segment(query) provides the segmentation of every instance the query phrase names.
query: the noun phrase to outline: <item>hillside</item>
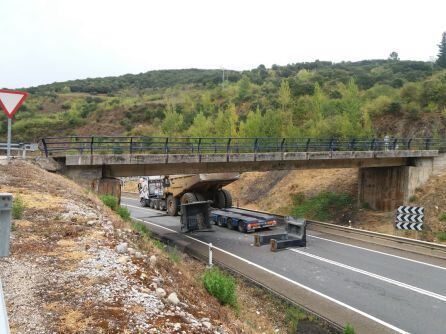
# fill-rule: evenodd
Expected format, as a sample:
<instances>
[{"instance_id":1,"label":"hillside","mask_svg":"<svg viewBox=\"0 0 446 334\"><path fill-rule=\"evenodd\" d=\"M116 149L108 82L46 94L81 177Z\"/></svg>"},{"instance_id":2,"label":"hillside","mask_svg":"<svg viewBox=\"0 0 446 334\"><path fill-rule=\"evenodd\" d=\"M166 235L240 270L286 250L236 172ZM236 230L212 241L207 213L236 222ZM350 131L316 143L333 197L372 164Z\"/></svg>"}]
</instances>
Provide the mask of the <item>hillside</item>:
<instances>
[{"instance_id":1,"label":"hillside","mask_svg":"<svg viewBox=\"0 0 446 334\"><path fill-rule=\"evenodd\" d=\"M15 118L13 126L14 141L35 141L46 135L96 135L231 136L344 137L396 135L403 136L444 136L446 127L445 111L446 101L446 72L426 62L390 60L366 60L368 61L335 63L319 61L266 68L262 65L250 71L225 71L225 81L223 86L221 71L196 69L153 71L135 75L70 81L28 88L30 97ZM6 133L6 119L2 114L0 124L0 136L4 137Z\"/></svg>"},{"instance_id":2,"label":"hillside","mask_svg":"<svg viewBox=\"0 0 446 334\"><path fill-rule=\"evenodd\" d=\"M10 163L0 164L0 192L11 192L20 205L16 205L12 229L11 246L11 256L0 259L0 275L3 285L11 329L11 333L237 333L286 333L291 321L298 322L305 333L334 333L316 319L278 299L264 290L252 285L240 278L236 278L237 308L222 305L204 289L202 278L206 270L205 265L152 238L144 227L123 220L105 205L93 194L61 176L48 173L30 163L14 160ZM289 318L290 311L298 318Z\"/></svg>"}]
</instances>

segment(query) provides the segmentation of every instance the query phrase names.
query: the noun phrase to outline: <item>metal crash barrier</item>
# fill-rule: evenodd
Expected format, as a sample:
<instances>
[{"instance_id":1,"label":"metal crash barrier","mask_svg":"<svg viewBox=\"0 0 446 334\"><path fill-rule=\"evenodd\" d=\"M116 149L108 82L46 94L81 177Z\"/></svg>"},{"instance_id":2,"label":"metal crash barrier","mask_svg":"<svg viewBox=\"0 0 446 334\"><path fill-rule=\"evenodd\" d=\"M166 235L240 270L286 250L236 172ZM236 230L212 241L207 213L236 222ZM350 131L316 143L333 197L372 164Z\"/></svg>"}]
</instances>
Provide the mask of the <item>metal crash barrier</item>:
<instances>
[{"instance_id":1,"label":"metal crash barrier","mask_svg":"<svg viewBox=\"0 0 446 334\"><path fill-rule=\"evenodd\" d=\"M9 249L11 225L11 214L13 198L12 194L8 193L0 193L0 257L4 257L9 256Z\"/></svg>"},{"instance_id":2,"label":"metal crash barrier","mask_svg":"<svg viewBox=\"0 0 446 334\"><path fill-rule=\"evenodd\" d=\"M289 247L306 247L306 221L303 219L298 219L291 217L286 217L284 218L286 225L286 233L264 234L260 235L258 234L254 235L254 246L260 246L270 244L271 246L271 251L275 251Z\"/></svg>"},{"instance_id":3,"label":"metal crash barrier","mask_svg":"<svg viewBox=\"0 0 446 334\"><path fill-rule=\"evenodd\" d=\"M189 232L197 230L211 230L211 224L209 212L210 210L210 201L200 201L181 205L181 232Z\"/></svg>"}]
</instances>

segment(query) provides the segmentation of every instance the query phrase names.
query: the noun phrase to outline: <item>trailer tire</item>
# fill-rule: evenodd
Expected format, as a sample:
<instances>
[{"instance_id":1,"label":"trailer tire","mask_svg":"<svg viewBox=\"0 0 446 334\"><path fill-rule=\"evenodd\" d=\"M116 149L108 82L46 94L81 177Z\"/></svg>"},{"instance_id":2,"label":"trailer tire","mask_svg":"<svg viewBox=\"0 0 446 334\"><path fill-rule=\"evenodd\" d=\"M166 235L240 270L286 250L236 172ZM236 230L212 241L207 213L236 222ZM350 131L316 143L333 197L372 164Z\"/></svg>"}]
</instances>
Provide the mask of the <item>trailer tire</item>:
<instances>
[{"instance_id":1,"label":"trailer tire","mask_svg":"<svg viewBox=\"0 0 446 334\"><path fill-rule=\"evenodd\" d=\"M140 198L140 203L141 207L146 207L147 206L146 199L144 198Z\"/></svg>"},{"instance_id":2,"label":"trailer tire","mask_svg":"<svg viewBox=\"0 0 446 334\"><path fill-rule=\"evenodd\" d=\"M177 216L178 214L178 206L177 199L175 198L171 195L170 194L167 198L166 205L167 203L167 211L170 216Z\"/></svg>"},{"instance_id":3,"label":"trailer tire","mask_svg":"<svg viewBox=\"0 0 446 334\"><path fill-rule=\"evenodd\" d=\"M215 192L214 197L214 203L216 207L221 209L226 207L226 199L224 194L222 190L219 190Z\"/></svg>"},{"instance_id":4,"label":"trailer tire","mask_svg":"<svg viewBox=\"0 0 446 334\"><path fill-rule=\"evenodd\" d=\"M238 228L239 232L245 233L246 231L246 230L243 225L244 225L242 221L239 221L238 224Z\"/></svg>"},{"instance_id":5,"label":"trailer tire","mask_svg":"<svg viewBox=\"0 0 446 334\"><path fill-rule=\"evenodd\" d=\"M221 191L224 195L225 199L225 207L227 208L232 207L233 201L232 202L232 197L231 193L227 190L226 189L222 189Z\"/></svg>"},{"instance_id":6,"label":"trailer tire","mask_svg":"<svg viewBox=\"0 0 446 334\"><path fill-rule=\"evenodd\" d=\"M156 200L155 205L156 210L161 210L160 204L160 200Z\"/></svg>"},{"instance_id":7,"label":"trailer tire","mask_svg":"<svg viewBox=\"0 0 446 334\"><path fill-rule=\"evenodd\" d=\"M194 193L186 192L181 198L181 204L186 204L193 203L197 201L197 198Z\"/></svg>"}]
</instances>

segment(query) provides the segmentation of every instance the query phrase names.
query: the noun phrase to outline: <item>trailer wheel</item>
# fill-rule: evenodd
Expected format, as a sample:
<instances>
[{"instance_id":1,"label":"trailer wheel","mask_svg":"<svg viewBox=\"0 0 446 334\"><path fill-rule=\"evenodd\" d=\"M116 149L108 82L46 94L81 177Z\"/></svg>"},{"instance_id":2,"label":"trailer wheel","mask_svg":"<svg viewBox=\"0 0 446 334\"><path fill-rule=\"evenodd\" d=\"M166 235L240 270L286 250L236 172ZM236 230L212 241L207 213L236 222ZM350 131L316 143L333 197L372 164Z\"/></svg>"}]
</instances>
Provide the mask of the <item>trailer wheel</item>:
<instances>
[{"instance_id":1,"label":"trailer wheel","mask_svg":"<svg viewBox=\"0 0 446 334\"><path fill-rule=\"evenodd\" d=\"M231 193L227 190L226 189L222 189L221 191L224 195L225 199L225 208L232 207L233 201L232 202L232 197Z\"/></svg>"},{"instance_id":2,"label":"trailer wheel","mask_svg":"<svg viewBox=\"0 0 446 334\"><path fill-rule=\"evenodd\" d=\"M140 201L141 208L142 207L146 207L147 206L145 198L141 198Z\"/></svg>"},{"instance_id":3,"label":"trailer wheel","mask_svg":"<svg viewBox=\"0 0 446 334\"><path fill-rule=\"evenodd\" d=\"M190 192L186 193L181 197L181 204L186 204L193 203L197 201L197 198L194 193L188 193Z\"/></svg>"},{"instance_id":4,"label":"trailer wheel","mask_svg":"<svg viewBox=\"0 0 446 334\"><path fill-rule=\"evenodd\" d=\"M156 210L161 210L160 201L161 200L156 200L155 205Z\"/></svg>"},{"instance_id":5,"label":"trailer wheel","mask_svg":"<svg viewBox=\"0 0 446 334\"><path fill-rule=\"evenodd\" d=\"M177 216L178 214L178 204L176 198L175 198L171 195L170 194L167 198L167 211L170 216Z\"/></svg>"},{"instance_id":6,"label":"trailer wheel","mask_svg":"<svg viewBox=\"0 0 446 334\"><path fill-rule=\"evenodd\" d=\"M245 229L243 221L240 220L238 223L238 228L239 232L245 233L246 231L246 229Z\"/></svg>"}]
</instances>

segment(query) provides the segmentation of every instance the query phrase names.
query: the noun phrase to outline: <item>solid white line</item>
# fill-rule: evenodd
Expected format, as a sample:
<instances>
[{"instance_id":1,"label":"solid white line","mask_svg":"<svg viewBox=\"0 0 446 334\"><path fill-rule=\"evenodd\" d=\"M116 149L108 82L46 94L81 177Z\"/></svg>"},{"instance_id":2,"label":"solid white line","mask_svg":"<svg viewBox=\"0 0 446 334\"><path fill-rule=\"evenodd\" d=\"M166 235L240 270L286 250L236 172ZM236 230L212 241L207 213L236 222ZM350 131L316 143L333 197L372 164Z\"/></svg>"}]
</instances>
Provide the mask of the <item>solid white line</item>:
<instances>
[{"instance_id":1,"label":"solid white line","mask_svg":"<svg viewBox=\"0 0 446 334\"><path fill-rule=\"evenodd\" d=\"M325 258L303 251L297 249L293 249L289 248L289 250L321 261L343 268L377 279L400 287L405 288L418 293L437 299L442 301L446 301L446 296L445 296L429 291L395 280L376 274L357 268Z\"/></svg>"},{"instance_id":2,"label":"solid white line","mask_svg":"<svg viewBox=\"0 0 446 334\"><path fill-rule=\"evenodd\" d=\"M306 290L328 300L348 309L361 315L386 327L399 333L404 334L409 334L409 333L395 326L390 324L367 313L345 303L331 297L291 279L259 265L227 251L213 245L213 249L221 252L231 256L239 260L264 271L268 273ZM136 220L159 227L164 229L178 234L178 232L174 230L155 223L150 222L139 218L133 218ZM198 239L186 235L183 236L203 244L207 245L209 244ZM136 208L143 209L143 208L136 207Z\"/></svg>"},{"instance_id":3,"label":"solid white line","mask_svg":"<svg viewBox=\"0 0 446 334\"><path fill-rule=\"evenodd\" d=\"M439 269L446 270L446 267L444 267L428 263L407 258L396 255L383 252L366 248L337 241L320 237L312 235L307 234L308 237L319 239L330 242L342 245L359 249L375 253L392 257L424 265L432 267Z\"/></svg>"}]
</instances>

